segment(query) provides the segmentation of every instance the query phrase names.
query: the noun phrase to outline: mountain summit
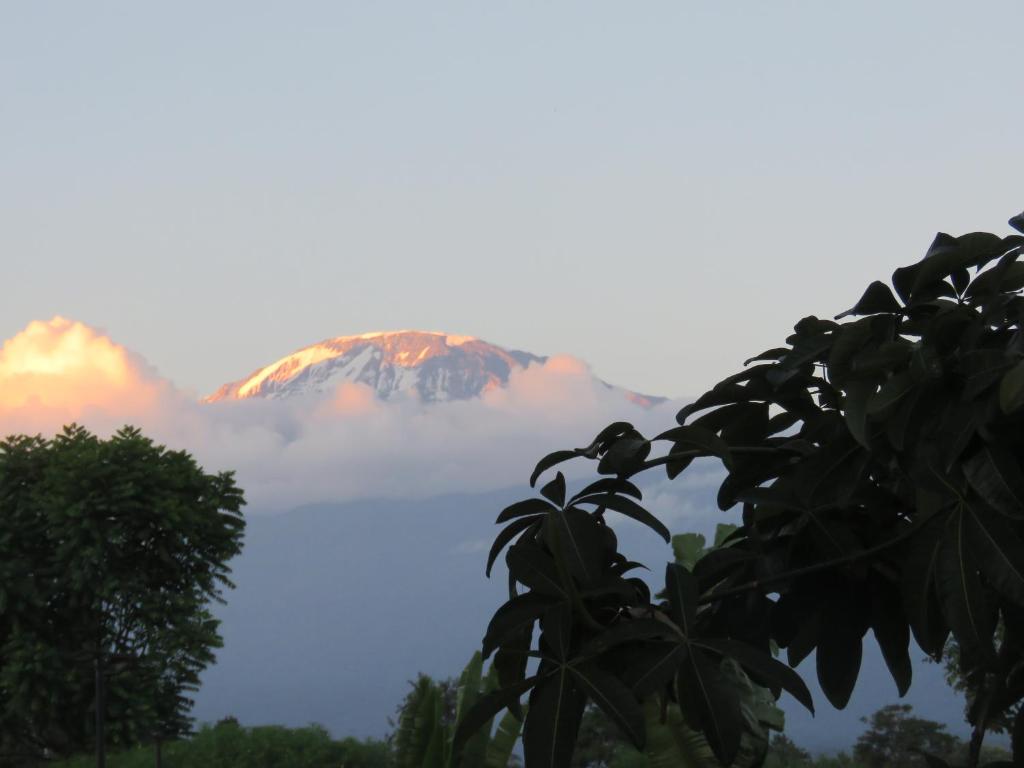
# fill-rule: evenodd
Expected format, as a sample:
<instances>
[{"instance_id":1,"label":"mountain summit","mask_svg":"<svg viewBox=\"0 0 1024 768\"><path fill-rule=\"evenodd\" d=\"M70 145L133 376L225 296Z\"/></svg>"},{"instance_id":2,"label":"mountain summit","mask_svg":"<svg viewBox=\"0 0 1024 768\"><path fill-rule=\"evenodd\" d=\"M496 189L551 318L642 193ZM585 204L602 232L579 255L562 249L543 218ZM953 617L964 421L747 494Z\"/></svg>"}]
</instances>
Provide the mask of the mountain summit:
<instances>
[{"instance_id":1,"label":"mountain summit","mask_svg":"<svg viewBox=\"0 0 1024 768\"><path fill-rule=\"evenodd\" d=\"M226 384L206 398L206 402L254 398L276 398L327 392L347 381L359 383L372 387L380 398L386 400L397 393L414 392L425 403L475 398L490 389L506 386L513 370L544 363L548 358L516 350L508 350L472 337L433 332L403 330L332 338L304 348L256 371L244 379ZM650 406L663 399L644 396L622 390L625 397L642 406Z\"/></svg>"}]
</instances>

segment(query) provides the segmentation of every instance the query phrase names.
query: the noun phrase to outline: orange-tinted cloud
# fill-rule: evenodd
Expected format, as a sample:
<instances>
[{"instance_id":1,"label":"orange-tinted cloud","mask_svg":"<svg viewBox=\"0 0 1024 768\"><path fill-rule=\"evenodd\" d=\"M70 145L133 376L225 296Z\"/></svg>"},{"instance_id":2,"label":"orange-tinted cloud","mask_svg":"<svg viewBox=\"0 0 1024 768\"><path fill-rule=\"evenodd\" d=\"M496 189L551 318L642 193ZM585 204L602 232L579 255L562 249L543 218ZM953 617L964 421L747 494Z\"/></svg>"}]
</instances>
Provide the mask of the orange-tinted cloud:
<instances>
[{"instance_id":1,"label":"orange-tinted cloud","mask_svg":"<svg viewBox=\"0 0 1024 768\"><path fill-rule=\"evenodd\" d=\"M152 411L168 387L140 359L93 328L58 316L48 321L34 321L0 347L0 431L31 430L50 431L68 422L102 418L138 418Z\"/></svg>"}]
</instances>

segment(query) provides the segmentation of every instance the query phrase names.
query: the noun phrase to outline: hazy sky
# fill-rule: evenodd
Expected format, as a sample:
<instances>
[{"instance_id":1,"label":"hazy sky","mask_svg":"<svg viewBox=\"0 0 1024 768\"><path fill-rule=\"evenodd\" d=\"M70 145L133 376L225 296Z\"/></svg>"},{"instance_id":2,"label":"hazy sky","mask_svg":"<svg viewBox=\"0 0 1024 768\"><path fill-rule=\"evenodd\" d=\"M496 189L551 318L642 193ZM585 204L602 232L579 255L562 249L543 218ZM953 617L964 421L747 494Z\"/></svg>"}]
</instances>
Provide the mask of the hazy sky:
<instances>
[{"instance_id":1,"label":"hazy sky","mask_svg":"<svg viewBox=\"0 0 1024 768\"><path fill-rule=\"evenodd\" d=\"M685 2L262 3L0 2L0 339L12 337L30 321L60 314L100 327L183 387L203 392L323 337L411 327L462 333L538 353L571 353L589 361L603 379L668 396L696 393L764 347L775 346L804 313L833 314L851 305L867 283L920 256L935 231L1005 230L1004 220L1024 207L1024 67L1020 44L1024 7L1018 2L953 3Z\"/></svg>"}]
</instances>

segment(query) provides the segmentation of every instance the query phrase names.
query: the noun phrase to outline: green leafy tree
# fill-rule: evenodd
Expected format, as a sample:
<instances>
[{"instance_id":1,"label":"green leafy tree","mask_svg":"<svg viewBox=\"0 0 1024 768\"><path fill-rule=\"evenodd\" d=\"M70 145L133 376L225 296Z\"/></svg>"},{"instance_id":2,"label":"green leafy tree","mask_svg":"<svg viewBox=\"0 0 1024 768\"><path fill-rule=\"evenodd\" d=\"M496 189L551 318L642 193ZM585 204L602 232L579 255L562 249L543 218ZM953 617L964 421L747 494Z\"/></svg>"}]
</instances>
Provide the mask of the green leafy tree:
<instances>
[{"instance_id":1,"label":"green leafy tree","mask_svg":"<svg viewBox=\"0 0 1024 768\"><path fill-rule=\"evenodd\" d=\"M568 459L592 459L603 477L573 493L560 472L541 486L539 495L504 509L487 571L505 550L511 595L490 621L483 643L485 657L493 653L501 687L467 720L458 738L467 739L472 724L530 695L523 737L527 768L569 766L586 703L592 700L640 750L651 732L650 701L664 724L678 711L684 724L702 733L721 765L734 765L741 751L745 724L741 689L725 673L730 664L775 694L786 691L810 708L809 690L791 668L815 651L818 682L831 705L845 708L857 681L865 635L873 633L901 695L911 684L910 636L926 653L939 658L951 632L960 647L960 668L977 691L967 717L973 728L967 764L977 766L987 728L1024 696L1024 513L1024 262L1024 237L974 233L957 237L939 234L921 261L894 271L891 286L873 282L853 308L832 320L804 317L784 345L765 351L679 412L675 426L650 439L625 422L608 426L586 447L556 451L538 462L530 485ZM660 599L629 572L637 566L621 553L606 518L616 513L639 520L669 541L669 531L643 507L635 476L657 468L676 478L702 456L719 460L727 472L717 494L720 509L742 508L741 526L694 565L669 563ZM1024 725L1018 715L1013 727L1019 758L1024 746ZM1002 643L993 642L999 618L1007 627ZM787 665L772 655L775 648L785 650ZM1024 214L1009 223L1024 232Z\"/></svg>"},{"instance_id":2,"label":"green leafy tree","mask_svg":"<svg viewBox=\"0 0 1024 768\"><path fill-rule=\"evenodd\" d=\"M165 768L393 768L390 746L381 740L346 738L335 741L323 727L315 725L301 728L287 728L279 726L244 727L231 717L211 726L203 726L191 737L167 742L164 756ZM109 762L110 768L151 768L153 761L148 749L134 748L111 754ZM79 757L55 763L55 768L93 768L92 757Z\"/></svg>"},{"instance_id":3,"label":"green leafy tree","mask_svg":"<svg viewBox=\"0 0 1024 768\"><path fill-rule=\"evenodd\" d=\"M805 750L798 746L784 734L779 733L772 738L764 768L810 768L813 764L811 755Z\"/></svg>"},{"instance_id":4,"label":"green leafy tree","mask_svg":"<svg viewBox=\"0 0 1024 768\"><path fill-rule=\"evenodd\" d=\"M862 718L869 728L858 738L853 755L868 768L923 768L927 765L920 753L925 752L947 760L954 760L960 740L945 731L945 726L933 721L912 716L910 704L894 704L882 708L868 718Z\"/></svg>"},{"instance_id":5,"label":"green leafy tree","mask_svg":"<svg viewBox=\"0 0 1024 768\"><path fill-rule=\"evenodd\" d=\"M52 439L22 436L0 442L0 751L10 759L15 755L66 754L86 748L94 741L122 745L173 738L189 729L190 694L220 641L209 606L229 583L227 561L240 551L244 523L239 510L245 501L229 473L205 474L189 454L156 445L133 428L124 428L105 441L74 425ZM98 739L97 726L106 732Z\"/></svg>"},{"instance_id":6,"label":"green leafy tree","mask_svg":"<svg viewBox=\"0 0 1024 768\"><path fill-rule=\"evenodd\" d=\"M475 728L472 736L455 750L453 738L459 723L478 701L492 695L498 681L493 668L484 676L482 655L477 651L455 683L450 680L436 682L422 673L412 685L412 689L399 707L397 727L390 737L397 768L445 768L458 765L464 768L507 768L515 762L513 750L521 732L522 712L509 712L500 720L495 730L492 717Z\"/></svg>"}]
</instances>

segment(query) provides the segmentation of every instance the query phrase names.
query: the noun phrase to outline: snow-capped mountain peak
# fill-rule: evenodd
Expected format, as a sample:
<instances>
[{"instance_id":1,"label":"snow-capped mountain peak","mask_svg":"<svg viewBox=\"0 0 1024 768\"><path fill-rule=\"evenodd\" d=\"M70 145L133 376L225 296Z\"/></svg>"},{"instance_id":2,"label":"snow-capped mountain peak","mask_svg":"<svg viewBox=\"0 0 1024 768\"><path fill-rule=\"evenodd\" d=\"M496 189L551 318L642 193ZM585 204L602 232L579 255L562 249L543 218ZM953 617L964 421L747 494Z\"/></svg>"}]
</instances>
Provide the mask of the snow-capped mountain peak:
<instances>
[{"instance_id":1,"label":"snow-capped mountain peak","mask_svg":"<svg viewBox=\"0 0 1024 768\"><path fill-rule=\"evenodd\" d=\"M408 330L336 337L308 346L254 372L246 378L226 384L206 398L207 402L254 398L277 398L329 392L346 381L361 383L374 389L378 397L385 400L398 393L416 394L425 403L473 398L492 388L507 386L512 371L545 362L547 358L516 350L508 350L470 336ZM625 392L628 398L642 405L649 405L661 400Z\"/></svg>"}]
</instances>

